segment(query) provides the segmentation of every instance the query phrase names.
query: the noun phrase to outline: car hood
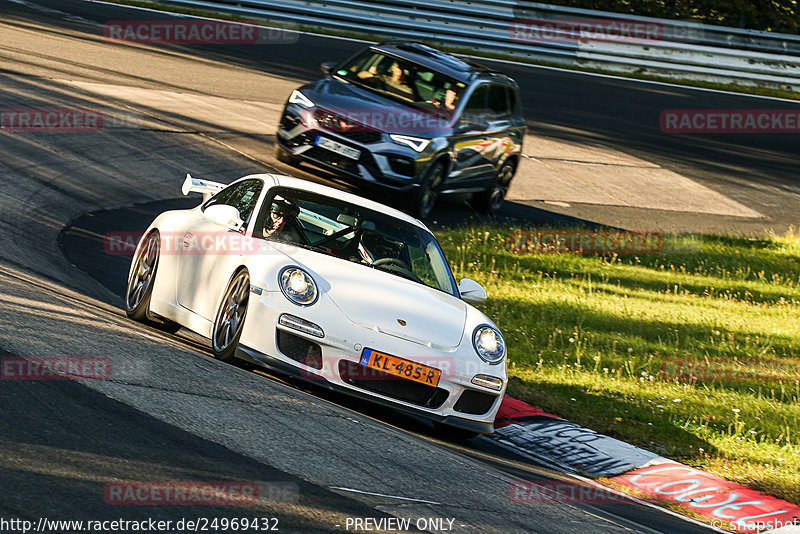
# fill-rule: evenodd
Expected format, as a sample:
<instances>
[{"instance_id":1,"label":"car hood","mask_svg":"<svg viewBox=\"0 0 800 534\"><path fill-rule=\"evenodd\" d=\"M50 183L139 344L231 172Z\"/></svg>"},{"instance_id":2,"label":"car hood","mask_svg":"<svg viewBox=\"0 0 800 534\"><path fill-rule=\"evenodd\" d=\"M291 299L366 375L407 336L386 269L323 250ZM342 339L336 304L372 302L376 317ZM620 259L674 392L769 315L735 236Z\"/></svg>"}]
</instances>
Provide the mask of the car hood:
<instances>
[{"instance_id":1,"label":"car hood","mask_svg":"<svg viewBox=\"0 0 800 534\"><path fill-rule=\"evenodd\" d=\"M461 343L467 314L467 306L462 300L443 292L386 272L300 248L277 245L279 249L295 264L307 270L314 278L320 289L350 321L364 327L417 343L444 350L453 349Z\"/></svg>"},{"instance_id":2,"label":"car hood","mask_svg":"<svg viewBox=\"0 0 800 534\"><path fill-rule=\"evenodd\" d=\"M451 127L449 117L437 115L423 111L349 83L333 78L326 78L302 87L298 89L317 106L345 117L353 122L358 122L372 128L388 133L406 134L421 137L432 137L446 135Z\"/></svg>"}]
</instances>

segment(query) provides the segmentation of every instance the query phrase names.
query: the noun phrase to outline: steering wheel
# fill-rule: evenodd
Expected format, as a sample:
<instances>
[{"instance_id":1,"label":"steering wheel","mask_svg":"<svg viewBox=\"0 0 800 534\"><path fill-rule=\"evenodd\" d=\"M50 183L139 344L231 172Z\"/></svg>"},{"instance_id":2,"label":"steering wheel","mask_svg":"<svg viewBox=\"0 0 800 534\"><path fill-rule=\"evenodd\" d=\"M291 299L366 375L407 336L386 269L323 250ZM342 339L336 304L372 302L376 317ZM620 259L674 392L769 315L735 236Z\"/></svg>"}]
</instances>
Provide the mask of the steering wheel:
<instances>
[{"instance_id":1,"label":"steering wheel","mask_svg":"<svg viewBox=\"0 0 800 534\"><path fill-rule=\"evenodd\" d=\"M392 269L402 274L415 281L421 282L421 280L411 269L406 263L399 259L390 257L388 258L383 258L375 261L372 265L377 268L386 265L391 265Z\"/></svg>"}]
</instances>

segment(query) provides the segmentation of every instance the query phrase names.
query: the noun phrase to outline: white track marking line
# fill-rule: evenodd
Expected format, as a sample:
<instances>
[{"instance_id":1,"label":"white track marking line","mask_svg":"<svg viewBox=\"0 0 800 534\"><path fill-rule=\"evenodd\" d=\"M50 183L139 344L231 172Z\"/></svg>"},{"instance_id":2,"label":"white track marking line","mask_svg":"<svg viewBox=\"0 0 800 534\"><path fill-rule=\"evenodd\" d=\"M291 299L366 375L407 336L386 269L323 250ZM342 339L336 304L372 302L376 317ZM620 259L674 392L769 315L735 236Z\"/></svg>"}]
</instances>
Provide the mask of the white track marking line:
<instances>
[{"instance_id":1,"label":"white track marking line","mask_svg":"<svg viewBox=\"0 0 800 534\"><path fill-rule=\"evenodd\" d=\"M437 502L419 499L396 496L391 495L365 491L354 489L334 486L330 486L330 489L338 490L356 493L374 496L385 497L399 500L423 503L428 504L437 505L441 505L441 503Z\"/></svg>"}]
</instances>

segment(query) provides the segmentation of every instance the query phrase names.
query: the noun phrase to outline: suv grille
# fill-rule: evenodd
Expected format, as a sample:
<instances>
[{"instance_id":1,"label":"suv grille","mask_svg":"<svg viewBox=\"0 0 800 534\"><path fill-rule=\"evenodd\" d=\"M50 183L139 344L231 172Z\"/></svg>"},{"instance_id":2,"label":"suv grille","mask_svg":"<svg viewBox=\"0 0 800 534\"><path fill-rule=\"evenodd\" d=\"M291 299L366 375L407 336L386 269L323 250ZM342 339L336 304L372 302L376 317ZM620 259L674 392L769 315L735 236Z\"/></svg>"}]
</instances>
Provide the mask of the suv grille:
<instances>
[{"instance_id":1,"label":"suv grille","mask_svg":"<svg viewBox=\"0 0 800 534\"><path fill-rule=\"evenodd\" d=\"M321 108L314 111L314 116L320 127L329 131L358 143L367 144L376 143L381 141L382 135L380 131L357 122L348 117Z\"/></svg>"},{"instance_id":2,"label":"suv grille","mask_svg":"<svg viewBox=\"0 0 800 534\"><path fill-rule=\"evenodd\" d=\"M343 156L314 144L318 133L317 131L310 130L290 140L289 144L293 146L310 145L313 147L303 153L303 157L328 165L357 176L361 175L357 164L362 165L375 179L384 179L383 174L374 159L373 155L362 147L352 146L362 152L358 161Z\"/></svg>"}]
</instances>

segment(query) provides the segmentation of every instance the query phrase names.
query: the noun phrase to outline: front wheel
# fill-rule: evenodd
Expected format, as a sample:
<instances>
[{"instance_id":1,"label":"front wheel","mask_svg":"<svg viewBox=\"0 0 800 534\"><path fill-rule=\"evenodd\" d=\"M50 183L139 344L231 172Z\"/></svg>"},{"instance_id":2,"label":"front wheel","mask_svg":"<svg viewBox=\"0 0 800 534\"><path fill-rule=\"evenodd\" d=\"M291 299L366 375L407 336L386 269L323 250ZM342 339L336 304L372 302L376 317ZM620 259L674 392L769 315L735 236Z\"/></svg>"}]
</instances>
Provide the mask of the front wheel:
<instances>
[{"instance_id":1,"label":"front wheel","mask_svg":"<svg viewBox=\"0 0 800 534\"><path fill-rule=\"evenodd\" d=\"M444 180L445 170L444 166L441 162L437 162L427 171L420 187L414 196L412 209L413 213L417 218L422 219L427 218L432 212L439 195L439 190Z\"/></svg>"},{"instance_id":2,"label":"front wheel","mask_svg":"<svg viewBox=\"0 0 800 534\"><path fill-rule=\"evenodd\" d=\"M511 181L514 176L516 168L514 162L505 162L497 173L493 184L491 188L473 195L473 207L480 212L490 214L495 214L502 206L505 200Z\"/></svg>"},{"instance_id":3,"label":"front wheel","mask_svg":"<svg viewBox=\"0 0 800 534\"><path fill-rule=\"evenodd\" d=\"M241 270L235 274L229 283L217 313L212 333L212 350L214 357L222 361L229 362L234 361L234 356L243 327L248 305L250 287L249 280L249 273L245 270Z\"/></svg>"}]
</instances>

